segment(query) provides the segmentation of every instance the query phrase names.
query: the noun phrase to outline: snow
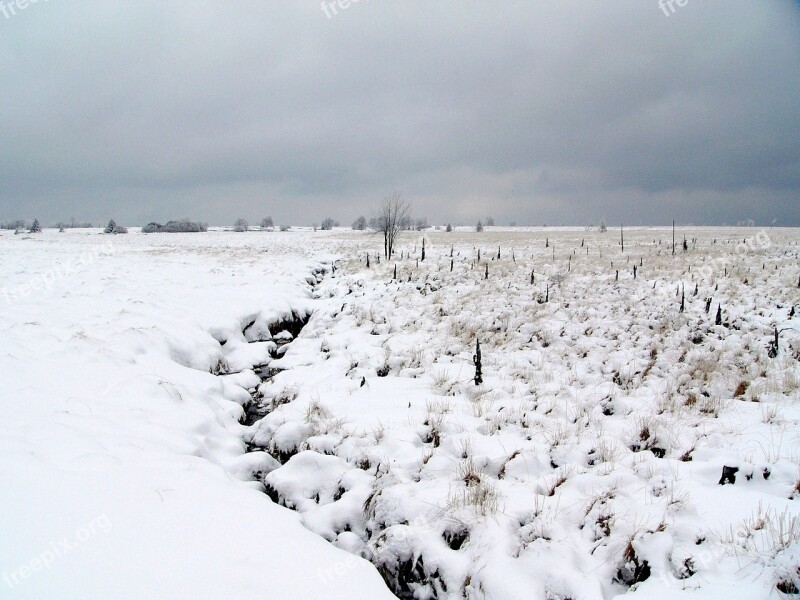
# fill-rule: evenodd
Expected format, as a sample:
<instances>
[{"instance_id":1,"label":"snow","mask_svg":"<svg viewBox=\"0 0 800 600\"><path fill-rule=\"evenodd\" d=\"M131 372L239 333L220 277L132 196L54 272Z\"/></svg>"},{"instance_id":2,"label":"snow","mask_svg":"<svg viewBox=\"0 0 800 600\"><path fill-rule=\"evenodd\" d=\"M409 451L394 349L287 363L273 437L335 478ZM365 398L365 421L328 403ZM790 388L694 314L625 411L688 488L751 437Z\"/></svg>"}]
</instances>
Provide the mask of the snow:
<instances>
[{"instance_id":1,"label":"snow","mask_svg":"<svg viewBox=\"0 0 800 600\"><path fill-rule=\"evenodd\" d=\"M672 254L670 229L626 229L624 253L617 233L568 228L489 229L479 234L462 228L455 232L403 233L395 260L376 260L382 241L370 232L229 232L108 236L89 230L22 236L0 233L3 284L0 470L9 484L0 491L2 568L20 581L0 589L16 598L238 598L257 594L277 598L390 598L386 585L403 598L685 599L782 597L777 584L800 581L799 491L800 336L789 310L800 303L800 230L686 228L689 249ZM57 541L80 532L87 540L24 578L20 573ZM484 384L473 384L475 336L480 336ZM722 466L738 467L735 484L719 485ZM778 356L768 356L774 326L781 330ZM255 398L261 418L245 421L244 408ZM300 332L274 324L311 317ZM427 260L418 261L424 235ZM720 304L724 323L713 323Z\"/></svg>"},{"instance_id":2,"label":"snow","mask_svg":"<svg viewBox=\"0 0 800 600\"><path fill-rule=\"evenodd\" d=\"M242 335L243 321L256 317L263 324L311 306L308 282L324 264L298 253L289 233L267 251L215 234L102 236L93 231L11 237L2 233L2 334L0 412L0 470L4 483L0 491L0 597L17 599L156 598L392 598L373 566L332 546L302 526L297 515L270 502L253 476L278 464L265 453L246 454L238 419L250 397L245 388L260 382L251 371L223 379L209 373L222 361L230 369L246 368L269 357L269 343L247 345ZM288 257L281 243L293 248ZM214 338L228 338L224 347Z\"/></svg>"}]
</instances>

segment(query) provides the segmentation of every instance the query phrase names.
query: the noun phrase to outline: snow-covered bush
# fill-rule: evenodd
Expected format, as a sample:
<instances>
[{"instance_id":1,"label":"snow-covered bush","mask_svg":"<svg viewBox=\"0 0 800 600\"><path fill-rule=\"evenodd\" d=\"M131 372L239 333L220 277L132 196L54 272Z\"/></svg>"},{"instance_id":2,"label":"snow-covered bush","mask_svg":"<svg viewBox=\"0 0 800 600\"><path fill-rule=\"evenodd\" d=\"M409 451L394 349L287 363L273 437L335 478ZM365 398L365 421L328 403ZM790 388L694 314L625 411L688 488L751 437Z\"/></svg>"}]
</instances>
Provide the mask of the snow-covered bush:
<instances>
[{"instance_id":1,"label":"snow-covered bush","mask_svg":"<svg viewBox=\"0 0 800 600\"><path fill-rule=\"evenodd\" d=\"M142 228L142 233L172 233L195 232L203 232L207 231L208 225L205 223L197 223L186 219L178 221L170 221L164 225L154 222L148 224Z\"/></svg>"},{"instance_id":2,"label":"snow-covered bush","mask_svg":"<svg viewBox=\"0 0 800 600\"><path fill-rule=\"evenodd\" d=\"M127 228L116 224L112 218L109 222L104 231L105 234L124 234L128 233Z\"/></svg>"}]
</instances>

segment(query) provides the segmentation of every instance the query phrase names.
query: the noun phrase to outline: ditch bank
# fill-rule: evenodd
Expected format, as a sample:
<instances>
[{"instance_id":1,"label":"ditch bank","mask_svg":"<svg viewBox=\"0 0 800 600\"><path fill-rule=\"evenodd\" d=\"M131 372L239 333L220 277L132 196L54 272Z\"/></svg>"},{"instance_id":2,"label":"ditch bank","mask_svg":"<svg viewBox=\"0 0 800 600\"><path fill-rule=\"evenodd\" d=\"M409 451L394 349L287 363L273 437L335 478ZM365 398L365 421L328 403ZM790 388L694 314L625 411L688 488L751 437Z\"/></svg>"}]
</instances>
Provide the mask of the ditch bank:
<instances>
[{"instance_id":1,"label":"ditch bank","mask_svg":"<svg viewBox=\"0 0 800 600\"><path fill-rule=\"evenodd\" d=\"M237 377L249 371L255 374L257 380L250 378L251 385L245 386L251 398L243 407L244 411L240 421L246 428L243 435L247 453L263 453L275 460L271 465L253 475L262 484L264 493L276 504L297 511L297 506L268 482L267 477L306 449L302 443L283 445L273 439L268 442L255 438L259 422L281 406L296 400L297 392L290 389L276 395L265 395L263 391L278 375L292 368L274 365L291 349L313 317L314 311L294 309L276 320L266 321L260 318L246 318L240 334L251 347L260 347L253 355L263 355L265 349L268 357L245 366L239 361L220 360L210 372L219 377ZM413 589L433 583L420 558L399 550L390 554L359 551L355 546L344 549L373 563L389 589L402 600L415 598ZM360 546L366 545L372 539L384 536L385 531L360 528ZM321 269L314 273L315 282L311 284L312 293L317 292L320 283L330 271ZM338 501L347 491L339 484L332 500ZM228 346L231 341L220 335L214 335L222 348ZM355 470L365 475L371 465L358 465ZM351 532L350 526L345 524L341 529L345 532ZM440 579L434 587L442 590ZM371 496L365 504L365 511L370 502ZM318 455L324 458L331 458L322 453Z\"/></svg>"}]
</instances>

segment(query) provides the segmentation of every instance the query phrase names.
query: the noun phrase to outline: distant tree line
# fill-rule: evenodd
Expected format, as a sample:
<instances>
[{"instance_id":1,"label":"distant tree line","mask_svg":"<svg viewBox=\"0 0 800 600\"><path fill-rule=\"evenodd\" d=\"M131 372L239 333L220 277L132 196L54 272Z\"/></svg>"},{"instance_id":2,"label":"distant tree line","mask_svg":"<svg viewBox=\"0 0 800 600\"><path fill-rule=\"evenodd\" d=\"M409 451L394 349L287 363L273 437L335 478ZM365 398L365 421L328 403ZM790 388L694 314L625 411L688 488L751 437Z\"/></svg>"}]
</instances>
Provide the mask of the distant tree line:
<instances>
[{"instance_id":1,"label":"distant tree line","mask_svg":"<svg viewBox=\"0 0 800 600\"><path fill-rule=\"evenodd\" d=\"M243 218L240 218L235 221L234 226L234 232L245 232L250 230L250 226L247 220ZM262 230L273 229L275 228L274 220L271 216L267 216L260 221L260 227ZM287 227L285 230L282 226L281 230L284 231L289 228Z\"/></svg>"},{"instance_id":2,"label":"distant tree line","mask_svg":"<svg viewBox=\"0 0 800 600\"><path fill-rule=\"evenodd\" d=\"M10 221L6 221L0 224L0 228L7 230L16 230L25 229L27 225L25 220L12 220Z\"/></svg>"},{"instance_id":3,"label":"distant tree line","mask_svg":"<svg viewBox=\"0 0 800 600\"><path fill-rule=\"evenodd\" d=\"M0 224L0 229L7 230L21 230L30 229L29 223L34 223L24 219L1 221ZM82 228L92 228L92 223L84 222L76 222L74 218L73 218L70 223L59 222L54 226L59 229ZM40 230L41 228L38 219L34 219Z\"/></svg>"},{"instance_id":4,"label":"distant tree line","mask_svg":"<svg viewBox=\"0 0 800 600\"><path fill-rule=\"evenodd\" d=\"M429 221L425 217L415 219L409 215L404 215L398 219L397 226L398 230L405 231L411 231L415 230L420 231L430 228ZM358 230L370 229L381 232L384 228L385 216L380 216L371 217L368 221L361 215L353 224L351 229Z\"/></svg>"},{"instance_id":5,"label":"distant tree line","mask_svg":"<svg viewBox=\"0 0 800 600\"><path fill-rule=\"evenodd\" d=\"M71 218L69 223L59 222L55 225L60 229L64 229L87 228L92 228L93 224L90 222L78 222L75 218Z\"/></svg>"},{"instance_id":6,"label":"distant tree line","mask_svg":"<svg viewBox=\"0 0 800 600\"><path fill-rule=\"evenodd\" d=\"M398 217L398 221L396 227L398 231L423 231L431 227L426 217L419 217L415 218L410 215L410 207L408 213ZM354 230L361 231L369 229L382 233L385 229L386 214L380 214L367 220L364 216L360 216L352 223L351 228ZM479 220L476 226L476 231L483 231L484 226L495 226L495 221L492 217L488 217L485 222ZM454 231L452 223L448 222L445 227L445 231L450 232ZM516 226L516 222L511 222L510 226Z\"/></svg>"},{"instance_id":7,"label":"distant tree line","mask_svg":"<svg viewBox=\"0 0 800 600\"><path fill-rule=\"evenodd\" d=\"M209 224L186 219L169 221L165 224L150 222L142 228L142 233L206 232ZM403 209L400 214L393 215L391 227L395 231L423 231L431 227L426 217L412 217L409 206L401 202ZM352 229L358 231L372 230L376 232L386 232L386 214L377 214L368 219L361 214L351 224ZM29 221L20 219L0 222L0 229L21 231L30 229ZM61 230L76 228L93 228L92 222L78 222L74 217L68 222L59 222L54 226ZM274 230L287 231L291 228L287 225L276 226L272 216L267 216L260 221L260 230ZM313 224L314 229L331 230L336 227L340 227L340 222L331 217L326 217L321 221L321 225ZM105 233L127 233L127 229L111 220L104 230ZM250 225L246 219L240 218L234 222L233 230L237 232L250 231ZM482 221L478 221L476 231L482 231L485 226L494 226L495 222L491 216ZM444 229L449 232L453 230L453 224L448 222ZM400 198L394 198L396 203Z\"/></svg>"}]
</instances>

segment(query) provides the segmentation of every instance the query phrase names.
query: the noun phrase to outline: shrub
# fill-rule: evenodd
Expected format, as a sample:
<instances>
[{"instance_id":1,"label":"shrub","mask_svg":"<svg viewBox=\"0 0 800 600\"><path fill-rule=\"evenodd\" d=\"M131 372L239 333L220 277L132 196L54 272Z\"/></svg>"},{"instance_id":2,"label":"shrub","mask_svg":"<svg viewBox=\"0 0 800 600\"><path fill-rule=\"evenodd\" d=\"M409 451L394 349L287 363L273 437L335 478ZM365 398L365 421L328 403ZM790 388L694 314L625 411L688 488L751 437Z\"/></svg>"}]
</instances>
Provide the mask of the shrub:
<instances>
[{"instance_id":1,"label":"shrub","mask_svg":"<svg viewBox=\"0 0 800 600\"><path fill-rule=\"evenodd\" d=\"M202 232L207 231L207 224L191 222L187 219L177 221L169 221L162 229L162 231L169 232Z\"/></svg>"},{"instance_id":2,"label":"shrub","mask_svg":"<svg viewBox=\"0 0 800 600\"><path fill-rule=\"evenodd\" d=\"M248 231L249 227L249 223L243 218L240 218L235 221L234 228L234 232L244 232Z\"/></svg>"},{"instance_id":3,"label":"shrub","mask_svg":"<svg viewBox=\"0 0 800 600\"><path fill-rule=\"evenodd\" d=\"M261 220L260 225L262 229L272 228L274 227L274 223L272 218L273 217L269 216Z\"/></svg>"},{"instance_id":4,"label":"shrub","mask_svg":"<svg viewBox=\"0 0 800 600\"><path fill-rule=\"evenodd\" d=\"M152 222L142 228L142 233L167 233L190 232L203 232L207 231L207 224L193 222L187 219L185 219L178 221L170 221L164 225L154 222Z\"/></svg>"}]
</instances>

